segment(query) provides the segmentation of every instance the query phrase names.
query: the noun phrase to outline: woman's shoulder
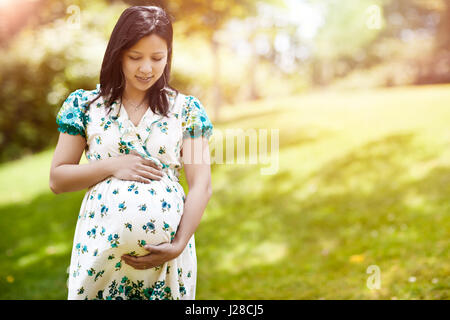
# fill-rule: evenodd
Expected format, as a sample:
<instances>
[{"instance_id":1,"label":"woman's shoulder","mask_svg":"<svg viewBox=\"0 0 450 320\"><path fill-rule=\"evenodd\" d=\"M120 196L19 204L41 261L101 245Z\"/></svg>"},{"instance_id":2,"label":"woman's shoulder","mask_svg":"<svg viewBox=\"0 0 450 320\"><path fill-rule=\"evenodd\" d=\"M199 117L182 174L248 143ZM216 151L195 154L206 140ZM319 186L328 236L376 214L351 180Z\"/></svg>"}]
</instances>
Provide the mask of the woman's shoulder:
<instances>
[{"instance_id":1,"label":"woman's shoulder","mask_svg":"<svg viewBox=\"0 0 450 320\"><path fill-rule=\"evenodd\" d=\"M186 103L189 103L193 101L199 101L199 99L195 96L178 90L174 91L176 90L170 88L166 88L166 92L167 92L170 99L175 99L179 97L179 96L183 97L184 101L182 102Z\"/></svg>"},{"instance_id":2,"label":"woman's shoulder","mask_svg":"<svg viewBox=\"0 0 450 320\"><path fill-rule=\"evenodd\" d=\"M64 102L67 103L71 103L76 107L82 107L84 102L88 101L91 97L98 95L99 91L99 86L98 84L96 89L95 89L88 90L81 88L75 90L70 93Z\"/></svg>"},{"instance_id":3,"label":"woman's shoulder","mask_svg":"<svg viewBox=\"0 0 450 320\"><path fill-rule=\"evenodd\" d=\"M185 110L186 106L189 102L190 98L190 96L178 90L174 91L176 90L170 88L166 88L166 90L169 100L170 106L170 112L173 113L178 114Z\"/></svg>"}]
</instances>

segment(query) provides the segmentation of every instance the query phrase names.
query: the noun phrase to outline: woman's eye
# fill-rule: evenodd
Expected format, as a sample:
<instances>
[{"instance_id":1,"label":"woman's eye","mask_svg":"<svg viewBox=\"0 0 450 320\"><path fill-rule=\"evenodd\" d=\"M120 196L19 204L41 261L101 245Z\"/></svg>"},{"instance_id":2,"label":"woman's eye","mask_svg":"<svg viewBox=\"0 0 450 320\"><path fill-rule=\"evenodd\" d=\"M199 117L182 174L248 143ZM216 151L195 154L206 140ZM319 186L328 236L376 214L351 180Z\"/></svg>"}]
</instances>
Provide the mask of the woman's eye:
<instances>
[{"instance_id":1,"label":"woman's eye","mask_svg":"<svg viewBox=\"0 0 450 320\"><path fill-rule=\"evenodd\" d=\"M136 58L130 57L130 59L134 60L138 60L141 58ZM152 59L155 61L160 61L163 59L161 58L159 59Z\"/></svg>"}]
</instances>

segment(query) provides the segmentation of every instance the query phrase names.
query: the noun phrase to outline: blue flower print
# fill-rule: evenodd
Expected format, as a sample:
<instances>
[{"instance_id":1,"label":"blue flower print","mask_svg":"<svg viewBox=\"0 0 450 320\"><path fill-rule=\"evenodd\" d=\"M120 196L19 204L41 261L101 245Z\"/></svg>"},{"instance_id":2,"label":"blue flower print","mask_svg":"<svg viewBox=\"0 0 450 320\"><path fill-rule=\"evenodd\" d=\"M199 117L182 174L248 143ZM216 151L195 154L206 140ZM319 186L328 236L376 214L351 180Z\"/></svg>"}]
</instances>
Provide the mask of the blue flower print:
<instances>
[{"instance_id":1,"label":"blue flower print","mask_svg":"<svg viewBox=\"0 0 450 320\"><path fill-rule=\"evenodd\" d=\"M126 223L125 224L125 228L130 229L128 230L132 231L132 224L128 222Z\"/></svg>"},{"instance_id":2,"label":"blue flower print","mask_svg":"<svg viewBox=\"0 0 450 320\"><path fill-rule=\"evenodd\" d=\"M161 200L162 204L162 210L163 212L168 211L171 207L171 205L163 199Z\"/></svg>"},{"instance_id":3,"label":"blue flower print","mask_svg":"<svg viewBox=\"0 0 450 320\"><path fill-rule=\"evenodd\" d=\"M117 248L118 246L118 244L120 244L119 240L120 236L119 238L118 234L113 234L115 235L110 234L108 237L108 241L110 242L112 248Z\"/></svg>"},{"instance_id":4,"label":"blue flower print","mask_svg":"<svg viewBox=\"0 0 450 320\"><path fill-rule=\"evenodd\" d=\"M100 271L99 271L96 275L94 279L94 281L97 281L99 277L103 277L102 276L105 271L106 270L102 270Z\"/></svg>"},{"instance_id":5,"label":"blue flower print","mask_svg":"<svg viewBox=\"0 0 450 320\"><path fill-rule=\"evenodd\" d=\"M82 95L82 89L79 89L74 92L70 94L64 102L63 105L58 113L56 118L56 122L58 125L58 131L68 133L72 135L81 135L86 138L85 132L86 118L84 108L79 105L78 100Z\"/></svg>"},{"instance_id":6,"label":"blue flower print","mask_svg":"<svg viewBox=\"0 0 450 320\"><path fill-rule=\"evenodd\" d=\"M186 290L184 286L184 283L181 281L179 281L179 288L181 296L184 296L186 294Z\"/></svg>"},{"instance_id":7,"label":"blue flower print","mask_svg":"<svg viewBox=\"0 0 450 320\"><path fill-rule=\"evenodd\" d=\"M78 262L76 270L75 269L72 275L74 278L80 275L80 272L81 266Z\"/></svg>"},{"instance_id":8,"label":"blue flower print","mask_svg":"<svg viewBox=\"0 0 450 320\"><path fill-rule=\"evenodd\" d=\"M124 212L122 211L126 210L127 207L125 205L125 201L121 202L123 203L120 203L118 207L119 207L119 211Z\"/></svg>"},{"instance_id":9,"label":"blue flower print","mask_svg":"<svg viewBox=\"0 0 450 320\"><path fill-rule=\"evenodd\" d=\"M87 230L87 234L89 238L94 238L95 240L96 234L96 230L97 226L95 226L95 227L88 231Z\"/></svg>"},{"instance_id":10,"label":"blue flower print","mask_svg":"<svg viewBox=\"0 0 450 320\"><path fill-rule=\"evenodd\" d=\"M133 147L132 143L130 142L127 143L122 140L120 140L118 144L119 146L119 152L122 153L129 154L130 152L130 151L129 147Z\"/></svg>"},{"instance_id":11,"label":"blue flower print","mask_svg":"<svg viewBox=\"0 0 450 320\"><path fill-rule=\"evenodd\" d=\"M79 256L80 252L81 254L89 252L88 251L88 249L86 245L82 246L81 243L77 243L75 247Z\"/></svg>"},{"instance_id":12,"label":"blue flower print","mask_svg":"<svg viewBox=\"0 0 450 320\"><path fill-rule=\"evenodd\" d=\"M128 253L128 255L137 257L139 255L134 251L132 251Z\"/></svg>"},{"instance_id":13,"label":"blue flower print","mask_svg":"<svg viewBox=\"0 0 450 320\"><path fill-rule=\"evenodd\" d=\"M101 155L99 153L95 152L88 152L87 155L88 160L93 159L91 158L99 160L101 159Z\"/></svg>"},{"instance_id":14,"label":"blue flower print","mask_svg":"<svg viewBox=\"0 0 450 320\"><path fill-rule=\"evenodd\" d=\"M161 131L163 133L167 134L167 122L162 122L164 123L158 122L157 126Z\"/></svg>"},{"instance_id":15,"label":"blue flower print","mask_svg":"<svg viewBox=\"0 0 450 320\"><path fill-rule=\"evenodd\" d=\"M108 207L106 207L103 203L101 206L101 212L100 210L101 214L101 217L103 217L107 215Z\"/></svg>"},{"instance_id":16,"label":"blue flower print","mask_svg":"<svg viewBox=\"0 0 450 320\"><path fill-rule=\"evenodd\" d=\"M132 184L128 186L128 191L130 192L134 191L135 195L136 194L140 193L138 191L138 186L135 185L135 183Z\"/></svg>"},{"instance_id":17,"label":"blue flower print","mask_svg":"<svg viewBox=\"0 0 450 320\"><path fill-rule=\"evenodd\" d=\"M103 127L104 131L108 130L111 125L111 121L109 121L109 120L105 122L105 118L104 117L100 119L103 121L101 122L100 126Z\"/></svg>"},{"instance_id":18,"label":"blue flower print","mask_svg":"<svg viewBox=\"0 0 450 320\"><path fill-rule=\"evenodd\" d=\"M145 246L146 245L146 241L144 240L138 240L137 243L138 241L138 246L141 247Z\"/></svg>"},{"instance_id":19,"label":"blue flower print","mask_svg":"<svg viewBox=\"0 0 450 320\"><path fill-rule=\"evenodd\" d=\"M150 222L148 222L144 225L142 227L147 234L149 231L154 234L155 234L156 230L155 229L155 220L153 219L151 219Z\"/></svg>"}]
</instances>

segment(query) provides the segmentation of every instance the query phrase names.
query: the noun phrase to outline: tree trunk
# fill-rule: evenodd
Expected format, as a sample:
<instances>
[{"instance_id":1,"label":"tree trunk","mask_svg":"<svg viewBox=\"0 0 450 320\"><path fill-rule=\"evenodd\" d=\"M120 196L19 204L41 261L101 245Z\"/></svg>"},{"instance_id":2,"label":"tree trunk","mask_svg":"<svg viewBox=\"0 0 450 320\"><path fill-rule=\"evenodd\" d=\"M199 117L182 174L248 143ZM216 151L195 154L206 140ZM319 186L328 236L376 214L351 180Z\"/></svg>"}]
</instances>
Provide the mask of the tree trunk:
<instances>
[{"instance_id":1,"label":"tree trunk","mask_svg":"<svg viewBox=\"0 0 450 320\"><path fill-rule=\"evenodd\" d=\"M219 44L217 40L213 37L211 41L211 46L213 58L213 80L214 100L213 104L214 108L214 121L219 121L220 115L220 110L222 103L222 97L220 81L220 67L219 48Z\"/></svg>"},{"instance_id":2,"label":"tree trunk","mask_svg":"<svg viewBox=\"0 0 450 320\"><path fill-rule=\"evenodd\" d=\"M256 82L256 78L255 73L256 75L256 69L259 61L259 57L257 54L253 54L250 58L248 72L249 86L249 90L248 99L251 100L255 100L260 98L257 88Z\"/></svg>"}]
</instances>

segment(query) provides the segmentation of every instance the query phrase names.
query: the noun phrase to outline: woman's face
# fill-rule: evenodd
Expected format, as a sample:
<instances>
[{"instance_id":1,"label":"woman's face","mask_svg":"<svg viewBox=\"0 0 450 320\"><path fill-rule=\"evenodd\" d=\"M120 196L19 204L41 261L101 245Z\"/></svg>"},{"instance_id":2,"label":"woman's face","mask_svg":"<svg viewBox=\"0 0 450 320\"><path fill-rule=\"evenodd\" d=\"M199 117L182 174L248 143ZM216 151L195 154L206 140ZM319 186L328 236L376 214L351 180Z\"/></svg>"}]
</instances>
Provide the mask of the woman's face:
<instances>
[{"instance_id":1,"label":"woman's face","mask_svg":"<svg viewBox=\"0 0 450 320\"><path fill-rule=\"evenodd\" d=\"M137 90L142 91L146 91L162 76L167 60L167 45L165 40L154 34L151 34L140 39L135 45L124 52L122 59L122 68L126 82L126 89L133 91ZM150 78L148 81L140 80L140 78Z\"/></svg>"}]
</instances>

